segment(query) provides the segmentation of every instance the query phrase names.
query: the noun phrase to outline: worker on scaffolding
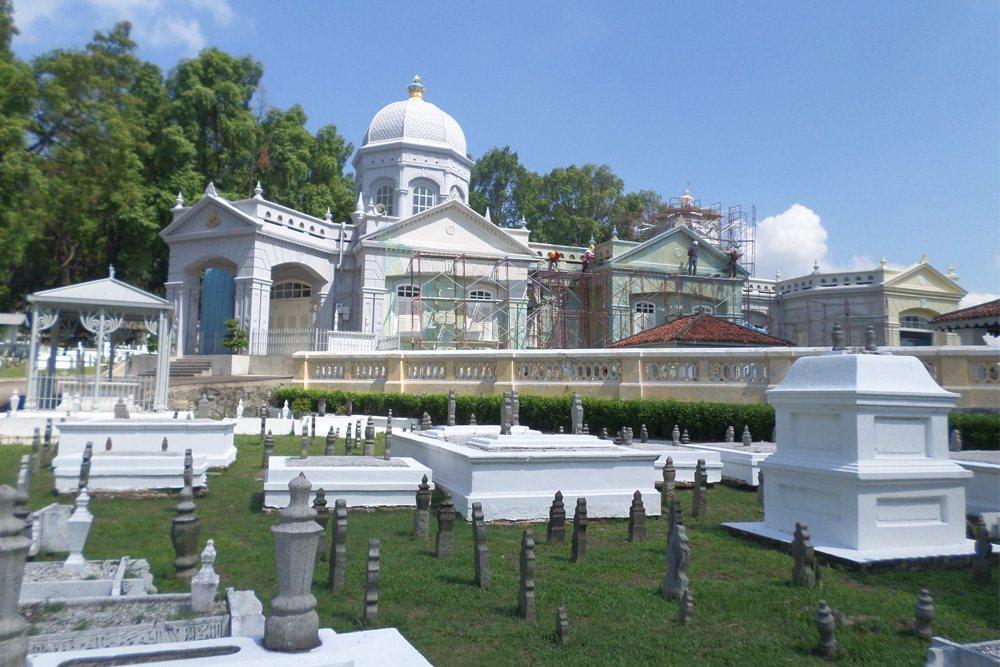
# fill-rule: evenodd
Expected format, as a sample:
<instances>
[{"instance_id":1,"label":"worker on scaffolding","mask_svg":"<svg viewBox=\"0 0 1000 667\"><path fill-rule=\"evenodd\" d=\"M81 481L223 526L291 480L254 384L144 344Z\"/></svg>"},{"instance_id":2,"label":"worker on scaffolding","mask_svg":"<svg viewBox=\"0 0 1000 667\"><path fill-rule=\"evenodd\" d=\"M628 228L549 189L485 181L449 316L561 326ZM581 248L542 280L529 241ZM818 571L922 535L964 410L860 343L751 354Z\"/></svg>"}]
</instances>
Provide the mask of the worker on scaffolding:
<instances>
[{"instance_id":1,"label":"worker on scaffolding","mask_svg":"<svg viewBox=\"0 0 1000 667\"><path fill-rule=\"evenodd\" d=\"M559 252L555 250L551 250L548 254L548 269L550 272L558 269L558 263L562 256Z\"/></svg>"},{"instance_id":2,"label":"worker on scaffolding","mask_svg":"<svg viewBox=\"0 0 1000 667\"><path fill-rule=\"evenodd\" d=\"M584 253L582 257L582 272L587 272L589 269L589 265L591 261L595 258L594 249L595 247L592 243Z\"/></svg>"},{"instance_id":3,"label":"worker on scaffolding","mask_svg":"<svg viewBox=\"0 0 1000 667\"><path fill-rule=\"evenodd\" d=\"M688 261L687 274L693 276L697 274L697 268L699 243L696 239L689 248L688 253Z\"/></svg>"},{"instance_id":4,"label":"worker on scaffolding","mask_svg":"<svg viewBox=\"0 0 1000 667\"><path fill-rule=\"evenodd\" d=\"M737 246L733 245L728 253L728 258L729 278L737 278L737 272L738 262L741 254Z\"/></svg>"}]
</instances>

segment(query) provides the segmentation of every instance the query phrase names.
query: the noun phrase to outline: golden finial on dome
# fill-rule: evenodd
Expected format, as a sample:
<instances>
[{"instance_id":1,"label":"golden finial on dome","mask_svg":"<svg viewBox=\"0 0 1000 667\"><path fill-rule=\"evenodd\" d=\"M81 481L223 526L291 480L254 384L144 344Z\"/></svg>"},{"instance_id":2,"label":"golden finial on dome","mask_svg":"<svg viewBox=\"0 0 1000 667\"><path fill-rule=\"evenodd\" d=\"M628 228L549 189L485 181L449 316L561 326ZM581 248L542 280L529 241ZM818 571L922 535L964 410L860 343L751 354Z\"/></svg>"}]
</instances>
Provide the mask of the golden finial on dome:
<instances>
[{"instance_id":1,"label":"golden finial on dome","mask_svg":"<svg viewBox=\"0 0 1000 667\"><path fill-rule=\"evenodd\" d=\"M420 84L420 76L414 76L413 83L407 86L410 98L422 99L425 88L424 86Z\"/></svg>"}]
</instances>

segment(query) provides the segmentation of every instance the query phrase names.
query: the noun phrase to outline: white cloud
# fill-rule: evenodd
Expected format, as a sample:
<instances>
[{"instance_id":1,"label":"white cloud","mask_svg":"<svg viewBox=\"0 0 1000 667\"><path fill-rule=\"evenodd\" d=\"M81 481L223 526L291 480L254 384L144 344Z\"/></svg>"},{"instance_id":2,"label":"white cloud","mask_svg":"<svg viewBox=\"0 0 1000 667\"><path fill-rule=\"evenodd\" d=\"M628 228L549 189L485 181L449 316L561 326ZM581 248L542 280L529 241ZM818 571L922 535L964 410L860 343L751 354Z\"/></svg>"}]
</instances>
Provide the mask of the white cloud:
<instances>
[{"instance_id":1,"label":"white cloud","mask_svg":"<svg viewBox=\"0 0 1000 667\"><path fill-rule=\"evenodd\" d=\"M1000 295L989 293L968 292L959 302L958 307L960 309L971 307L977 305L998 299L1000 299Z\"/></svg>"},{"instance_id":2,"label":"white cloud","mask_svg":"<svg viewBox=\"0 0 1000 667\"><path fill-rule=\"evenodd\" d=\"M814 261L821 261L826 257L828 233L822 225L820 218L814 211L796 203L783 213L765 218L758 223L756 238L756 275L763 278L772 278L778 269L784 278L803 275L812 272Z\"/></svg>"},{"instance_id":3,"label":"white cloud","mask_svg":"<svg viewBox=\"0 0 1000 667\"><path fill-rule=\"evenodd\" d=\"M171 46L183 55L191 56L196 54L205 47L206 41L198 20L193 18L188 20L175 16L166 16L155 20L151 28L137 28L134 36L137 42L154 47Z\"/></svg>"}]
</instances>

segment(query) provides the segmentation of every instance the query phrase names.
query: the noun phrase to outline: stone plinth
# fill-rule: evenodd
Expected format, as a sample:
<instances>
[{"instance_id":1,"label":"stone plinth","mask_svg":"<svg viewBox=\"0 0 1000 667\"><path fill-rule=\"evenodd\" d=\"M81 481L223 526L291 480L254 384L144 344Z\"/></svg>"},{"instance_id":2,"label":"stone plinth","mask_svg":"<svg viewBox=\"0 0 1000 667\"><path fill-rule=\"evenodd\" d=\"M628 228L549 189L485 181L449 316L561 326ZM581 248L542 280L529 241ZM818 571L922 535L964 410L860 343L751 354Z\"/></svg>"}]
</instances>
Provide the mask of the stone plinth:
<instances>
[{"instance_id":1,"label":"stone plinth","mask_svg":"<svg viewBox=\"0 0 1000 667\"><path fill-rule=\"evenodd\" d=\"M723 464L719 453L699 451L687 446L673 446L666 442L660 443L648 442L646 443L635 443L630 447L642 451L657 452L659 456L655 463L655 468L652 472L652 479L657 482L663 480L663 470L667 457L671 458L676 472L675 482L682 485L692 485L694 481L694 472L698 459L705 459L708 478L706 483L713 484L721 481L723 474Z\"/></svg>"},{"instance_id":2,"label":"stone plinth","mask_svg":"<svg viewBox=\"0 0 1000 667\"><path fill-rule=\"evenodd\" d=\"M100 448L93 451L87 488L91 492L106 492L160 489L179 489L184 487L184 451L150 452L106 451ZM74 471L72 466L61 465L55 469L55 486L58 493L76 492L79 478L79 463ZM193 455L194 487L206 487L209 462L204 454Z\"/></svg>"},{"instance_id":3,"label":"stone plinth","mask_svg":"<svg viewBox=\"0 0 1000 667\"><path fill-rule=\"evenodd\" d=\"M655 496L654 464L661 453L617 446L592 436L574 435L544 435L528 431L518 435L516 426L510 435L496 434L470 436L458 433L445 439L427 437L427 432L393 434L393 453L409 457L434 470L436 484L451 492L456 512L469 519L473 502L482 502L486 521L503 520L542 520L547 518L552 499L557 490L568 498L587 497L590 517L627 517L636 489L647 497ZM659 515L659 508L651 506L649 515Z\"/></svg>"},{"instance_id":4,"label":"stone plinth","mask_svg":"<svg viewBox=\"0 0 1000 667\"><path fill-rule=\"evenodd\" d=\"M763 442L754 442L750 446L746 446L741 443L696 443L682 446L702 452L699 456L717 455L721 461L721 480L752 487L756 487L761 462L765 460L776 451L775 443ZM711 466L707 457L706 462L709 467L709 483L712 482Z\"/></svg>"},{"instance_id":5,"label":"stone plinth","mask_svg":"<svg viewBox=\"0 0 1000 667\"><path fill-rule=\"evenodd\" d=\"M789 539L797 521L808 524L816 551L857 563L972 554L975 543L965 538L965 482L972 474L949 460L947 416L958 396L940 388L915 357L835 352L796 361L778 387L768 391L768 398L775 408L778 438L777 451L762 462L765 518L763 523L726 524L732 528L783 541Z\"/></svg>"},{"instance_id":6,"label":"stone plinth","mask_svg":"<svg viewBox=\"0 0 1000 667\"><path fill-rule=\"evenodd\" d=\"M314 498L316 489L322 488L328 498L346 499L348 507L415 506L416 493L425 474L431 480L434 472L413 459L395 456L390 460L370 457L348 456L315 456L304 460L297 457L271 456L264 484L264 505L268 507L283 508L289 503L288 483L300 473L304 473L312 485L310 504ZM394 433L394 442L399 436Z\"/></svg>"},{"instance_id":7,"label":"stone plinth","mask_svg":"<svg viewBox=\"0 0 1000 667\"><path fill-rule=\"evenodd\" d=\"M960 452L949 452L950 460L972 473L972 478L966 483L966 514L971 515L1000 513L1000 451L968 450Z\"/></svg>"}]
</instances>

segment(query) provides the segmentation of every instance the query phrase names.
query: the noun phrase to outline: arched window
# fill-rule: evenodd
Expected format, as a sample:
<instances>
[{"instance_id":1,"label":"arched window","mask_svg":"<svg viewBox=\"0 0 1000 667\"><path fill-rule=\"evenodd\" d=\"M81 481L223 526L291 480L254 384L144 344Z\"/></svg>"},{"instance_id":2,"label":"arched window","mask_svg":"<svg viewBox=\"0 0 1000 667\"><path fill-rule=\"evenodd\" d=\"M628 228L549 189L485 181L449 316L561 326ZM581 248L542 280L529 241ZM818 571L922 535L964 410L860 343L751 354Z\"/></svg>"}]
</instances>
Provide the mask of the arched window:
<instances>
[{"instance_id":1,"label":"arched window","mask_svg":"<svg viewBox=\"0 0 1000 667\"><path fill-rule=\"evenodd\" d=\"M487 303L493 301L493 294L489 291L481 289L474 289L469 291L466 306L466 315L465 328L468 341L495 341L495 315L493 303Z\"/></svg>"},{"instance_id":2,"label":"arched window","mask_svg":"<svg viewBox=\"0 0 1000 667\"><path fill-rule=\"evenodd\" d=\"M428 209L434 205L434 195L431 188L421 184L413 189L412 200L412 214L416 214Z\"/></svg>"},{"instance_id":3,"label":"arched window","mask_svg":"<svg viewBox=\"0 0 1000 667\"><path fill-rule=\"evenodd\" d=\"M419 331L421 327L419 309L414 308L413 299L420 297L420 285L401 284L396 287L395 309L396 321L396 330L398 334L410 336L415 331Z\"/></svg>"},{"instance_id":4,"label":"arched window","mask_svg":"<svg viewBox=\"0 0 1000 667\"><path fill-rule=\"evenodd\" d=\"M382 204L385 209L385 215L390 216L394 216L394 190L393 186L387 184L377 188L375 198L376 205Z\"/></svg>"},{"instance_id":5,"label":"arched window","mask_svg":"<svg viewBox=\"0 0 1000 667\"><path fill-rule=\"evenodd\" d=\"M633 320L633 333L638 333L655 326L655 315L656 309L654 304L650 302L636 302L634 307Z\"/></svg>"},{"instance_id":6,"label":"arched window","mask_svg":"<svg viewBox=\"0 0 1000 667\"><path fill-rule=\"evenodd\" d=\"M715 311L713 307L708 305L698 305L693 307L692 312L694 314L699 314L701 313L709 315L714 315Z\"/></svg>"},{"instance_id":7,"label":"arched window","mask_svg":"<svg viewBox=\"0 0 1000 667\"><path fill-rule=\"evenodd\" d=\"M900 346L929 346L933 344L933 331L931 330L929 318L918 315L905 315L899 317L900 333Z\"/></svg>"},{"instance_id":8,"label":"arched window","mask_svg":"<svg viewBox=\"0 0 1000 667\"><path fill-rule=\"evenodd\" d=\"M311 297L311 286L303 283L289 281L273 285L271 289L271 299L282 299L305 298Z\"/></svg>"}]
</instances>

